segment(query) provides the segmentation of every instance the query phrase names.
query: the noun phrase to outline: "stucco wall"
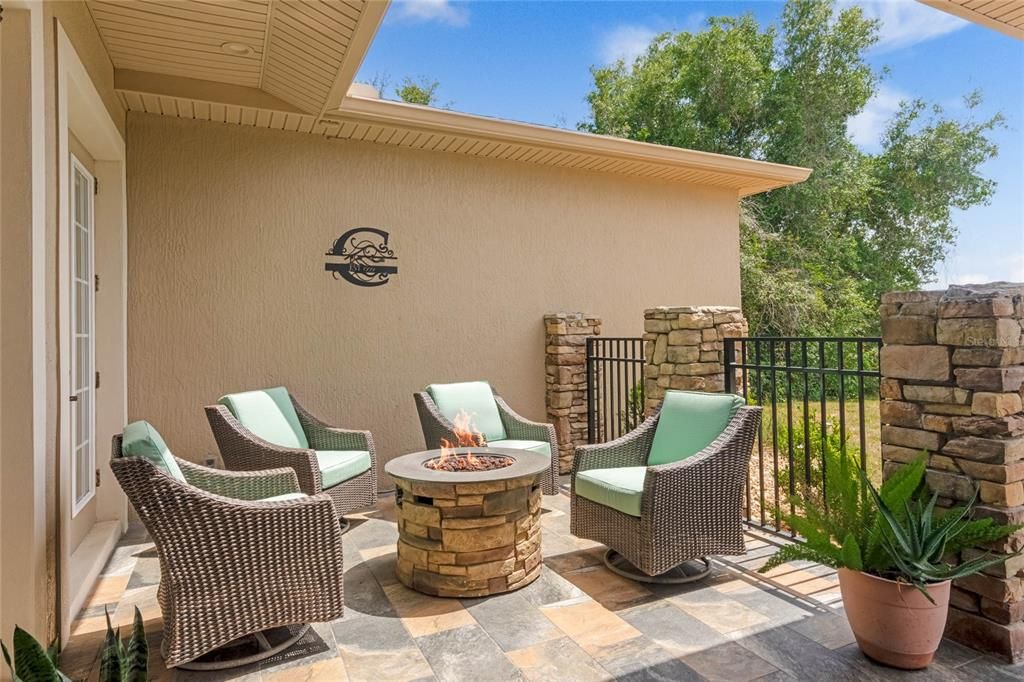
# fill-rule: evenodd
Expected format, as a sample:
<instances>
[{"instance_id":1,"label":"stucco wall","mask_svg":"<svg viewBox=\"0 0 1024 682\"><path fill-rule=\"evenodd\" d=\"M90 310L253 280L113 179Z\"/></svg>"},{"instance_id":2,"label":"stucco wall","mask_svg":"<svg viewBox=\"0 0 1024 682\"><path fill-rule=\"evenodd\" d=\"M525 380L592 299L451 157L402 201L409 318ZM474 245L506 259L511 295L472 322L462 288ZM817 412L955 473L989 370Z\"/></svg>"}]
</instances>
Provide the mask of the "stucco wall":
<instances>
[{"instance_id":1,"label":"stucco wall","mask_svg":"<svg viewBox=\"0 0 1024 682\"><path fill-rule=\"evenodd\" d=\"M330 422L373 431L383 460L423 446L411 393L430 382L487 378L527 417L544 416L544 312L577 309L602 316L605 335L640 335L645 307L675 304L739 305L737 201L729 191L321 138L315 136L131 113L128 118L129 296L129 414L152 421L178 455L198 461L216 449L201 408L223 393L276 384L287 384L305 405ZM387 285L375 289L355 287L324 272L324 254L340 234L357 225L389 230L400 270Z\"/></svg>"}]
</instances>

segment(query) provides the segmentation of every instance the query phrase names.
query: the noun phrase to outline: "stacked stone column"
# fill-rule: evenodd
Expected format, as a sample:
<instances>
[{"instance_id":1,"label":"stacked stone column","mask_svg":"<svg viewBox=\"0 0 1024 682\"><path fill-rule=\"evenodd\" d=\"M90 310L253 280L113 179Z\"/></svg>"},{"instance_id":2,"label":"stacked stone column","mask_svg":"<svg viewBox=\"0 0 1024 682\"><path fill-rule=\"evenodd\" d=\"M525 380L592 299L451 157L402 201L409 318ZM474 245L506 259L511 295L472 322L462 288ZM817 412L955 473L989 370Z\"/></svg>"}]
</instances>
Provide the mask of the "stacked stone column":
<instances>
[{"instance_id":1,"label":"stacked stone column","mask_svg":"<svg viewBox=\"0 0 1024 682\"><path fill-rule=\"evenodd\" d=\"M555 426L558 439L561 473L568 473L571 467L575 447L587 443L586 337L600 335L602 319L580 313L553 313L544 316L546 353L545 359L547 420Z\"/></svg>"},{"instance_id":2,"label":"stacked stone column","mask_svg":"<svg viewBox=\"0 0 1024 682\"><path fill-rule=\"evenodd\" d=\"M739 307L711 306L683 306L678 307L661 307L645 310L644 316L645 364L644 371L646 411L649 415L662 401L667 389L721 392L725 391L724 338L747 336L747 323Z\"/></svg>"},{"instance_id":3,"label":"stacked stone column","mask_svg":"<svg viewBox=\"0 0 1024 682\"><path fill-rule=\"evenodd\" d=\"M990 517L1001 523L1024 523L1024 348L1021 331L1024 320L1024 285L999 284L953 288L937 292L900 292L883 295L880 311L884 346L881 352L881 387L882 455L886 474L926 452L928 457L927 481L946 507L964 503L978 490L980 502L974 515ZM955 581L946 635L974 648L997 653L1011 660L1024 660L1024 557L1014 557L989 569L983 574ZM1007 553L1024 549L1024 530L995 546L966 550L963 559L991 550Z\"/></svg>"}]
</instances>

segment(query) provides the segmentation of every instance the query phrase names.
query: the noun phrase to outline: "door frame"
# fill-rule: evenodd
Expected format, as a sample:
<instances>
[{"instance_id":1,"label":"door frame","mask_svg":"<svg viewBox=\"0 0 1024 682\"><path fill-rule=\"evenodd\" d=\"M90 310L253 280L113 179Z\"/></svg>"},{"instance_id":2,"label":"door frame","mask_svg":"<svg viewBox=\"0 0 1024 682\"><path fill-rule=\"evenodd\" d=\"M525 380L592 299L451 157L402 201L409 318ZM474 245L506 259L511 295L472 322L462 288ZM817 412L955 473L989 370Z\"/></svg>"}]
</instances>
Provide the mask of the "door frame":
<instances>
[{"instance_id":1,"label":"door frame","mask_svg":"<svg viewBox=\"0 0 1024 682\"><path fill-rule=\"evenodd\" d=\"M55 20L57 56L57 140L58 162L57 182L58 216L57 298L58 376L57 404L57 472L59 491L56 513L59 539L57 556L59 633L62 641L67 641L72 623L121 535L127 527L128 512L127 500L114 479L103 446L127 421L127 255L126 156L124 139L60 22ZM94 196L94 258L96 273L102 277L100 293L94 293L95 341L102 337L104 362L101 366L98 349L94 367L103 373L103 386L95 394L95 459L102 483L94 491L97 523L77 548L71 546L69 530L73 488L71 480L73 451L70 414L72 387L70 372L70 243L70 170L69 133L73 133L95 161L94 178L99 184L99 194Z\"/></svg>"}]
</instances>

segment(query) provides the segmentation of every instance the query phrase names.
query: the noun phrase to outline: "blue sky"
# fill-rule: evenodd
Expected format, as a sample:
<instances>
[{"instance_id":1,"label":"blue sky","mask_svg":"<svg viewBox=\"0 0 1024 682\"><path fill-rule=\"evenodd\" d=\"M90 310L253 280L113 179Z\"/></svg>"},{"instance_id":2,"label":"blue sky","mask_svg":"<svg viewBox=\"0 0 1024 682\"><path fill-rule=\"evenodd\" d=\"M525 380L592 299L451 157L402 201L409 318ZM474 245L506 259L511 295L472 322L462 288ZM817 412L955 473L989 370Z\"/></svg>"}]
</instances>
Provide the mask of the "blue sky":
<instances>
[{"instance_id":1,"label":"blue sky","mask_svg":"<svg viewBox=\"0 0 1024 682\"><path fill-rule=\"evenodd\" d=\"M783 4L774 0L738 2L710 1L642 2L453 2L449 0L394 0L358 75L360 82L389 77L392 87L406 75L440 80L440 101L456 111L572 128L589 115L585 97L591 85L590 67L637 55L658 31L700 30L707 16L753 13L762 25L778 21ZM958 240L938 270L937 284L1006 280L1024 281L1024 43L910 0L875 2L851 0L882 21L881 40L868 57L873 66L891 70L876 96L849 127L856 143L873 152L885 123L901 99L920 97L943 106L952 114L962 113L961 96L977 88L986 97L979 116L1002 111L1008 126L994 135L1001 154L982 168L985 175L999 182L992 204L957 213Z\"/></svg>"}]
</instances>

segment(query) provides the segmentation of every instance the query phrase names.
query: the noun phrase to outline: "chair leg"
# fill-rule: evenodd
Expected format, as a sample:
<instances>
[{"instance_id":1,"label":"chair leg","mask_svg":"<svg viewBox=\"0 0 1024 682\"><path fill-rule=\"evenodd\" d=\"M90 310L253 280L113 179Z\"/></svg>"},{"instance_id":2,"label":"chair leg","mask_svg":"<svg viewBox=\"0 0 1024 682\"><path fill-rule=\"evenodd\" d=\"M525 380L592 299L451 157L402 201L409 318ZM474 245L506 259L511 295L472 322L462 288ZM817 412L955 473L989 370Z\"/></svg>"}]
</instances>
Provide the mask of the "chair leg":
<instances>
[{"instance_id":1,"label":"chair leg","mask_svg":"<svg viewBox=\"0 0 1024 682\"><path fill-rule=\"evenodd\" d=\"M238 640L206 654L195 660L180 664L174 668L193 671L212 671L229 669L252 664L269 658L286 650L306 635L311 627L306 623L284 640L276 644L272 644L267 638L265 631L257 632L247 636L254 640L258 649L255 653L227 659L218 659L215 654L223 649L235 645L243 640Z\"/></svg>"},{"instance_id":2,"label":"chair leg","mask_svg":"<svg viewBox=\"0 0 1024 682\"><path fill-rule=\"evenodd\" d=\"M698 581L708 576L711 571L710 560L706 556L687 561L659 575L651 576L644 573L635 567L617 552L609 547L603 557L605 565L613 572L628 579L640 582L658 584L683 584Z\"/></svg>"},{"instance_id":3,"label":"chair leg","mask_svg":"<svg viewBox=\"0 0 1024 682\"><path fill-rule=\"evenodd\" d=\"M351 527L351 523L347 518L342 516L343 517L339 517L340 532L343 534L347 533Z\"/></svg>"}]
</instances>

